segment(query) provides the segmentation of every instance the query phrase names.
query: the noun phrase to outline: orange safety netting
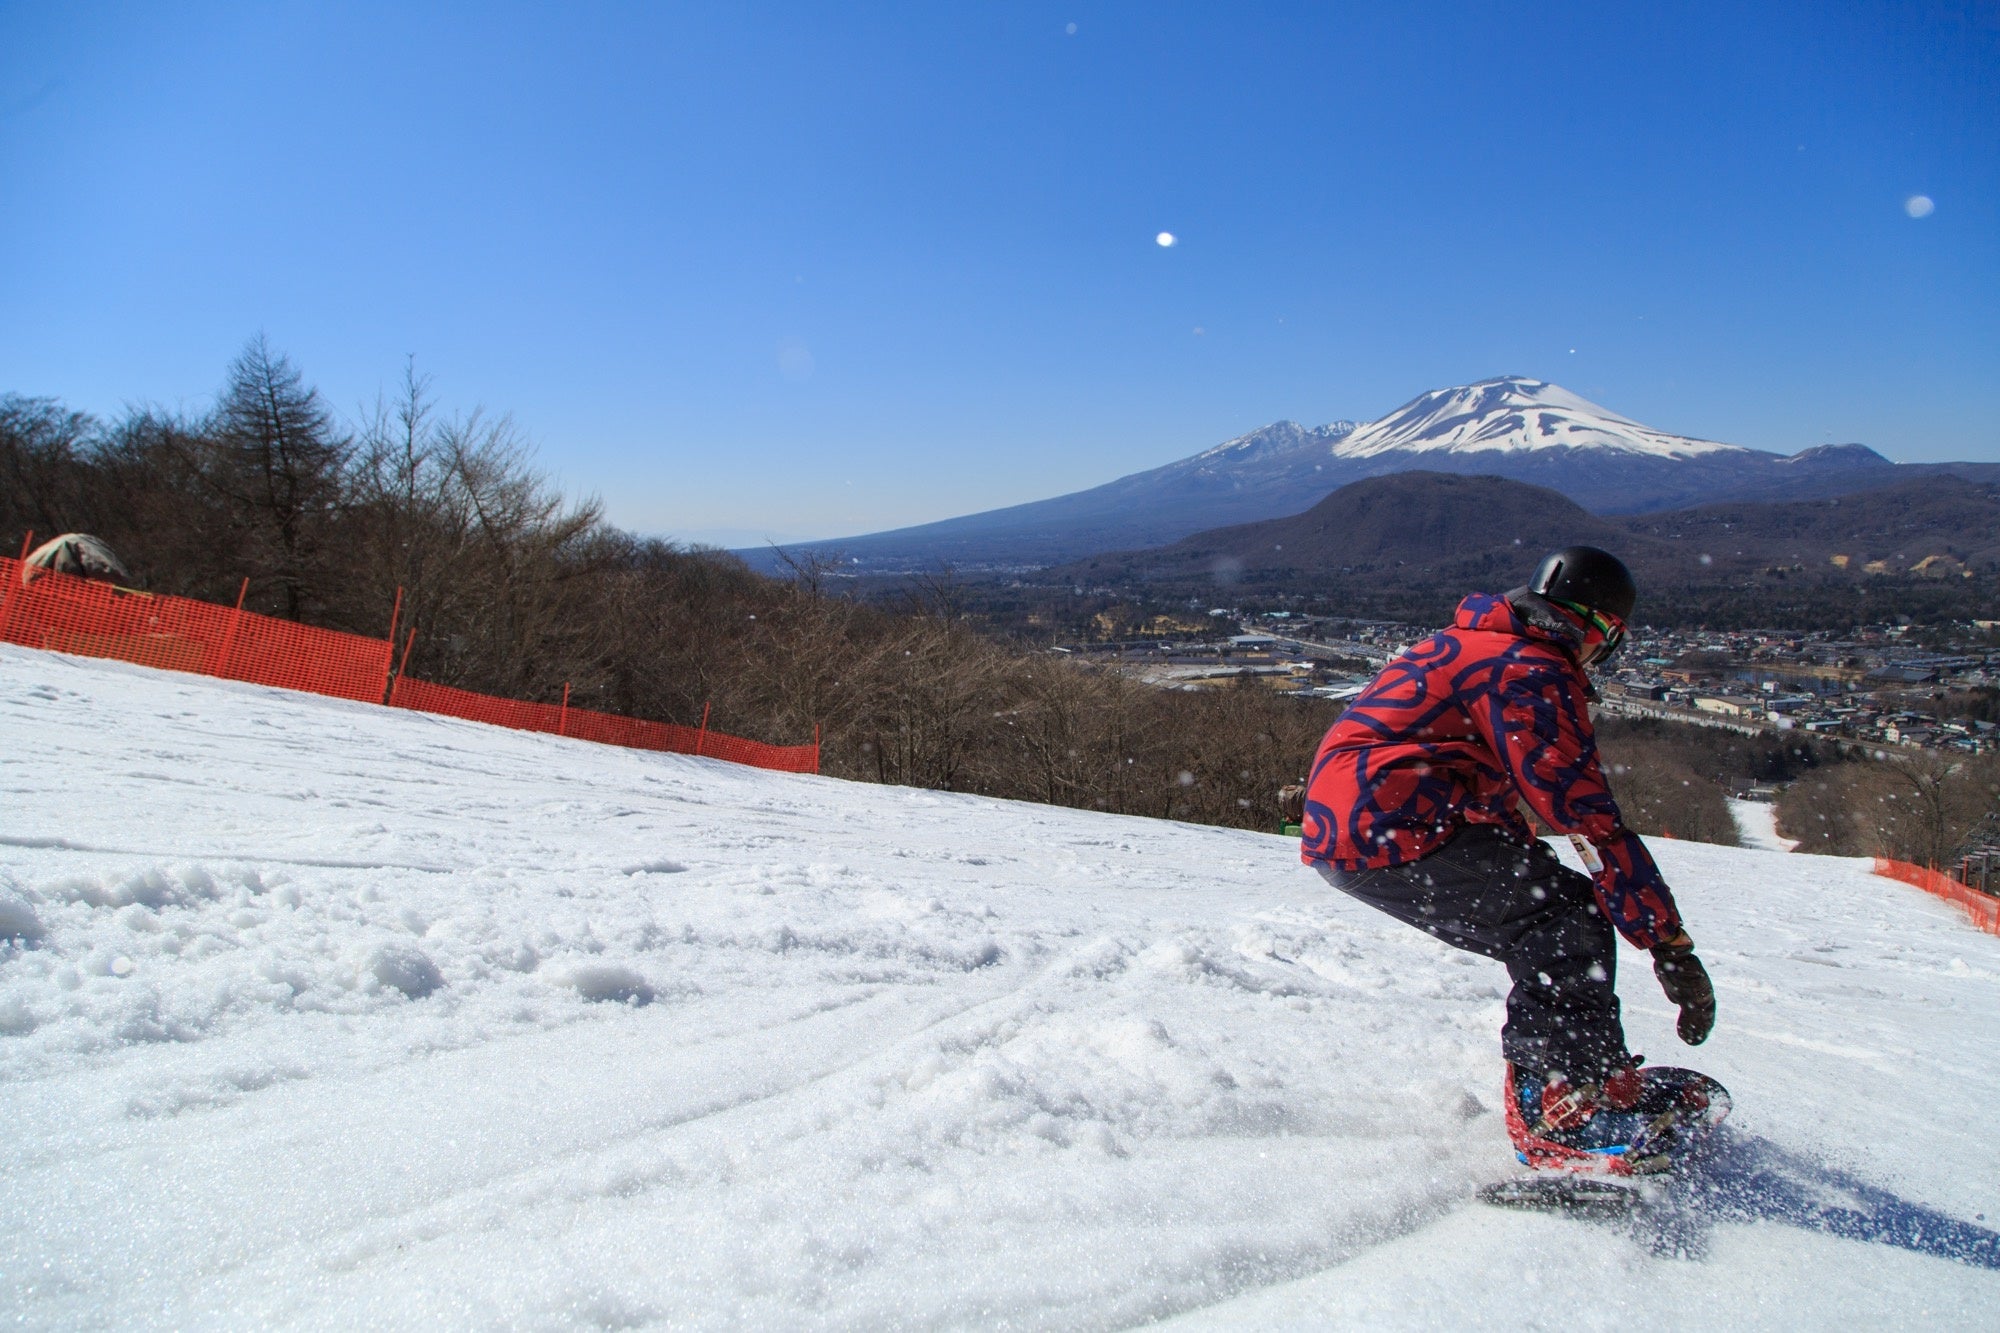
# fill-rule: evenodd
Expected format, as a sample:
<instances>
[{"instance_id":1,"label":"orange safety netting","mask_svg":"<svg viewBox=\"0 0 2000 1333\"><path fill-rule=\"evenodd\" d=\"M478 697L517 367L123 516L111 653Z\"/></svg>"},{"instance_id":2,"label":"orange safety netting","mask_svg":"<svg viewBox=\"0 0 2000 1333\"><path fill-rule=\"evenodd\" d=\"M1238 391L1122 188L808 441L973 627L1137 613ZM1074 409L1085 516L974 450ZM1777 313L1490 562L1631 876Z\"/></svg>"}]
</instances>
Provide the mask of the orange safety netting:
<instances>
[{"instance_id":1,"label":"orange safety netting","mask_svg":"<svg viewBox=\"0 0 2000 1333\"><path fill-rule=\"evenodd\" d=\"M392 706L455 717L520 730L557 733L559 707L511 700L404 677L395 681L390 701Z\"/></svg>"},{"instance_id":2,"label":"orange safety netting","mask_svg":"<svg viewBox=\"0 0 2000 1333\"><path fill-rule=\"evenodd\" d=\"M1912 864L1877 856L1874 860L1874 873L1910 884L1936 896L1955 903L1968 913L1978 929L2000 936L2000 899L1964 884L1941 872Z\"/></svg>"},{"instance_id":3,"label":"orange safety netting","mask_svg":"<svg viewBox=\"0 0 2000 1333\"><path fill-rule=\"evenodd\" d=\"M557 734L633 748L700 755L778 771L817 773L818 745L777 746L698 728L626 718L580 708L510 700L392 674L391 641L303 625L190 599L138 592L58 573L45 573L23 587L20 560L0 557L0 640L75 655L118 659L156 668L184 671L439 714L525 730Z\"/></svg>"}]
</instances>

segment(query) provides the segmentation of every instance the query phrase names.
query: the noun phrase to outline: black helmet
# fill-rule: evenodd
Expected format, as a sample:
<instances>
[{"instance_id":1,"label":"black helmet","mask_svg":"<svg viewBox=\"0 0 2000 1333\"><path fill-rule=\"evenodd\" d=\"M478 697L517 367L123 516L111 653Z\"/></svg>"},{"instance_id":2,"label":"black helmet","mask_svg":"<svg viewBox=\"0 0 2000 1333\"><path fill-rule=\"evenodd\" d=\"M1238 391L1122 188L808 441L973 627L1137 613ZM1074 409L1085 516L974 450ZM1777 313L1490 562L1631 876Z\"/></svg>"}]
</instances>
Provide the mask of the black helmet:
<instances>
[{"instance_id":1,"label":"black helmet","mask_svg":"<svg viewBox=\"0 0 2000 1333\"><path fill-rule=\"evenodd\" d=\"M1620 622L1628 621L1636 601L1636 585L1627 567L1614 555L1591 546L1571 546L1545 556L1528 581L1528 589L1552 601L1570 603L1613 616Z\"/></svg>"}]
</instances>

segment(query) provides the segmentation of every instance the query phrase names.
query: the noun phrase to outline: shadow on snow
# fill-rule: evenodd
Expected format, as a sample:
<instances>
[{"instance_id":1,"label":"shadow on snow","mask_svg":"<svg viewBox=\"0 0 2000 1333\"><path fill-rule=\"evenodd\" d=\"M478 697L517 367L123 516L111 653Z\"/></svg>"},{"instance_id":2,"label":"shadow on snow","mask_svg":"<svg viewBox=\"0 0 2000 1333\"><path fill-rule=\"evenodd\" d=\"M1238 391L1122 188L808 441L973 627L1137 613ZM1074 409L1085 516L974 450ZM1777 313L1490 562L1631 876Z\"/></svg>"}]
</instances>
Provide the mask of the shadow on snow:
<instances>
[{"instance_id":1,"label":"shadow on snow","mask_svg":"<svg viewBox=\"0 0 2000 1333\"><path fill-rule=\"evenodd\" d=\"M1708 1232L1713 1223L1778 1222L1841 1238L1891 1246L1984 1269L2000 1271L2000 1232L1962 1221L1873 1186L1847 1172L1790 1151L1757 1136L1738 1134L1724 1127L1698 1159L1666 1187L1664 1201L1639 1213L1634 1222L1638 1237L1656 1254L1696 1258L1707 1252Z\"/></svg>"}]
</instances>

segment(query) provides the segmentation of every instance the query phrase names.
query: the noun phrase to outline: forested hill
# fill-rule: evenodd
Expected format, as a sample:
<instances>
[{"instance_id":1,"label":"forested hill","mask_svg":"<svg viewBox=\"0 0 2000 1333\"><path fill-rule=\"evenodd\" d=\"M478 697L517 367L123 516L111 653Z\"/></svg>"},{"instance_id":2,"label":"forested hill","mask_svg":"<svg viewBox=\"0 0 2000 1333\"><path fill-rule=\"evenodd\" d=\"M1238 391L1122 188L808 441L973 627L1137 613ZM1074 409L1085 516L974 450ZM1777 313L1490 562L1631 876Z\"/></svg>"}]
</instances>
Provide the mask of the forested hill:
<instances>
[{"instance_id":1,"label":"forested hill","mask_svg":"<svg viewBox=\"0 0 2000 1333\"><path fill-rule=\"evenodd\" d=\"M1347 598L1351 605L1406 609L1426 619L1467 589L1499 590L1523 578L1540 552L1576 542L1602 546L1623 555L1641 581L1649 623L1669 624L1676 615L1712 619L1720 607L1853 624L1858 602L1903 598L1911 608L1970 615L2000 586L2000 484L1940 475L1828 499L1727 503L1639 516L1595 516L1551 489L1497 477L1408 471L1354 483L1292 517L1210 530L1163 548L1093 557L1049 572L1050 581L1146 587L1158 593L1240 587L1260 593Z\"/></svg>"}]
</instances>

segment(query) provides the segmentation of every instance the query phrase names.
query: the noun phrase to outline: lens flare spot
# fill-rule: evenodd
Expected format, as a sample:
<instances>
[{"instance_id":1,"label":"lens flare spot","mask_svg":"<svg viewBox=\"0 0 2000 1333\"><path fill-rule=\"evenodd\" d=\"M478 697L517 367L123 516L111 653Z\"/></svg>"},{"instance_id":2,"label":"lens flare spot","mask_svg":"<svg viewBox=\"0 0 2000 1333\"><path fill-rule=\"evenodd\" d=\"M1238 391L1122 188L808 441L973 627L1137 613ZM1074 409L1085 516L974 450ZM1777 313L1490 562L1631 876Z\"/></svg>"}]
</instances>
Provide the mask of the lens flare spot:
<instances>
[{"instance_id":1,"label":"lens flare spot","mask_svg":"<svg viewBox=\"0 0 2000 1333\"><path fill-rule=\"evenodd\" d=\"M776 360L779 371L787 381L802 382L811 378L816 368L816 361L807 344L800 338L788 337L780 340L776 349Z\"/></svg>"}]
</instances>

